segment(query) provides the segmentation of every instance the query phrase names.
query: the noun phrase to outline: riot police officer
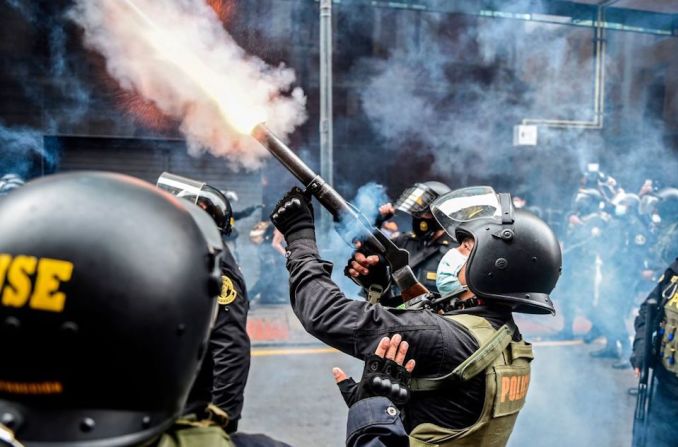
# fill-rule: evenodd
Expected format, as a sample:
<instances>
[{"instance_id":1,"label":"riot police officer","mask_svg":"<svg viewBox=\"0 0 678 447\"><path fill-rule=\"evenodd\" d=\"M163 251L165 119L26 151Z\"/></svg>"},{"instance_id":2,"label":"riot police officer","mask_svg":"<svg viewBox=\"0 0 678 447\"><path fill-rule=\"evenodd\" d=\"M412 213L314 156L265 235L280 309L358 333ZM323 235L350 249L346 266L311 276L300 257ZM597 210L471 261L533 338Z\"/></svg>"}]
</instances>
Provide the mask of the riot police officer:
<instances>
[{"instance_id":1,"label":"riot police officer","mask_svg":"<svg viewBox=\"0 0 678 447\"><path fill-rule=\"evenodd\" d=\"M52 176L29 183L0 201L0 336L6 341L0 366L0 422L15 433L3 429L3 440L18 438L24 445L155 445L193 445L197 439L209 446L232 446L227 434L215 426L197 433L190 421L176 422L204 354L220 288L219 258L222 244L217 229L205 213L192 204L174 198L137 179L116 174L88 172Z\"/></svg>"},{"instance_id":2,"label":"riot police officer","mask_svg":"<svg viewBox=\"0 0 678 447\"><path fill-rule=\"evenodd\" d=\"M678 365L676 359L678 348L678 338L676 333L678 329L678 259L675 259L660 279L641 307L634 324L636 333L633 345L633 354L630 360L636 371L643 368L653 368L656 385L650 392L654 392L651 401L644 434L646 445L654 447L675 446L678 438L678 427L675 422L678 417ZM646 339L646 334L656 333L656 341ZM654 343L651 348L647 348L647 343ZM643 429L634 426L634 430Z\"/></svg>"},{"instance_id":3,"label":"riot police officer","mask_svg":"<svg viewBox=\"0 0 678 447\"><path fill-rule=\"evenodd\" d=\"M549 296L559 276L561 261L560 247L554 234L546 224L531 213L513 209L509 194L497 194L489 187L475 187L448 193L431 205L432 213L444 229L458 240L471 240L469 257L459 274L459 280L472 294L460 301L460 306L442 316L428 309L402 310L347 298L331 279L332 265L320 259L315 242L314 223L311 203L302 191L293 188L276 206L272 219L288 243L288 268L290 275L290 296L293 309L307 331L322 341L354 357L364 358L375 349L375 337L400 333L409 341L417 366L411 386L414 394L405 407L405 425L414 446L499 445L507 443L518 413L523 406L529 383L532 349L523 340L513 320L512 312L551 314L554 310Z\"/></svg>"},{"instance_id":4,"label":"riot police officer","mask_svg":"<svg viewBox=\"0 0 678 447\"><path fill-rule=\"evenodd\" d=\"M205 357L202 367L190 394L188 408L189 412L203 411L210 402L227 414L221 416L226 432L231 433L236 432L244 401L244 391L247 381L250 364L250 340L246 330L249 305L244 277L225 241L232 231L234 220L231 204L221 191L207 184L166 172L159 177L158 187L194 204L206 211L213 219L221 234L224 245L220 263L221 275L221 288L218 300L218 314L208 345L209 355Z\"/></svg>"},{"instance_id":5,"label":"riot police officer","mask_svg":"<svg viewBox=\"0 0 678 447\"><path fill-rule=\"evenodd\" d=\"M278 243L277 245L275 228L269 221L261 221L254 225L249 234L250 241L255 245L257 256L259 263L259 275L255 283L249 290L249 295L254 302L260 304L287 304L287 296L285 284L284 256L279 252Z\"/></svg>"},{"instance_id":6,"label":"riot police officer","mask_svg":"<svg viewBox=\"0 0 678 447\"><path fill-rule=\"evenodd\" d=\"M436 282L437 268L442 258L449 249L457 245L453 238L449 236L433 217L430 206L436 199L450 191L449 187L441 182L429 181L422 183L417 183L404 191L394 205L386 204L381 207L376 227L380 227L382 223L392 217L396 211L404 212L412 217L412 231L398 235L393 240L398 247L406 249L410 254L410 260L409 264L418 280L432 292L438 292ZM386 288L381 284L366 284L364 293L368 300L386 305L396 306L402 303L397 288L393 285Z\"/></svg>"},{"instance_id":7,"label":"riot police officer","mask_svg":"<svg viewBox=\"0 0 678 447\"><path fill-rule=\"evenodd\" d=\"M574 198L572 212L568 215L567 230L564 247L564 271L567 276L561 283L561 289L558 294L567 298L560 303L564 321L564 327L558 338L568 339L573 337L572 330L578 306L592 322L592 328L586 336L584 341L591 342L602 334L601 318L594 308L599 306L600 296L600 287L596 282L597 272L599 268L601 255L606 248L603 235L609 223L609 215L603 211L606 204L605 199L598 189L587 187L580 188Z\"/></svg>"}]
</instances>

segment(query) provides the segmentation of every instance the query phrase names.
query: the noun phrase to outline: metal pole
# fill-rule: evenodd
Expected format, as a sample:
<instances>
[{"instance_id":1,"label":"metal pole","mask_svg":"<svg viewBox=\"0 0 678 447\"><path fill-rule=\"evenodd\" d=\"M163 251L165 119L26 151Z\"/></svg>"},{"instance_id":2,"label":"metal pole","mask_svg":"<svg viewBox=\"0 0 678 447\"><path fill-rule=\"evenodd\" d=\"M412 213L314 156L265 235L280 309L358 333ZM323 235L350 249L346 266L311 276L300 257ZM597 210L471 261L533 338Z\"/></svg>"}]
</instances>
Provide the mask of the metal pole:
<instances>
[{"instance_id":1,"label":"metal pole","mask_svg":"<svg viewBox=\"0 0 678 447\"><path fill-rule=\"evenodd\" d=\"M333 185L333 135L332 88L333 84L332 77L332 0L320 0L320 95L321 99L319 128L320 134L320 175L329 185ZM321 237L326 237L331 230L331 215L326 212L321 212L320 231Z\"/></svg>"}]
</instances>

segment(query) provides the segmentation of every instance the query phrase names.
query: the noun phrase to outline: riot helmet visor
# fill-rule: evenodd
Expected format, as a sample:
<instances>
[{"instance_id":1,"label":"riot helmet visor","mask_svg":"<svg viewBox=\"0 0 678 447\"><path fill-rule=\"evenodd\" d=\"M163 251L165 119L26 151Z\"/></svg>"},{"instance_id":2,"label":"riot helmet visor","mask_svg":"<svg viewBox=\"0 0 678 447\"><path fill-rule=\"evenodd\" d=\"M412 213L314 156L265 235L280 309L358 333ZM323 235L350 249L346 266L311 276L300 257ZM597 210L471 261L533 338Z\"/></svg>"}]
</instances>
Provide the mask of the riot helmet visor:
<instances>
[{"instance_id":1,"label":"riot helmet visor","mask_svg":"<svg viewBox=\"0 0 678 447\"><path fill-rule=\"evenodd\" d=\"M218 228L226 233L230 233L232 212L228 201L220 191L204 182L198 181L167 172L163 172L157 181L156 186L179 198L186 200L201 208L209 214L213 219Z\"/></svg>"},{"instance_id":2,"label":"riot helmet visor","mask_svg":"<svg viewBox=\"0 0 678 447\"><path fill-rule=\"evenodd\" d=\"M439 198L431 204L431 210L433 215L439 223L451 237L455 237L456 228L463 223L481 219L501 217L501 205L497 194L492 187L485 186L465 188L453 191Z\"/></svg>"}]
</instances>

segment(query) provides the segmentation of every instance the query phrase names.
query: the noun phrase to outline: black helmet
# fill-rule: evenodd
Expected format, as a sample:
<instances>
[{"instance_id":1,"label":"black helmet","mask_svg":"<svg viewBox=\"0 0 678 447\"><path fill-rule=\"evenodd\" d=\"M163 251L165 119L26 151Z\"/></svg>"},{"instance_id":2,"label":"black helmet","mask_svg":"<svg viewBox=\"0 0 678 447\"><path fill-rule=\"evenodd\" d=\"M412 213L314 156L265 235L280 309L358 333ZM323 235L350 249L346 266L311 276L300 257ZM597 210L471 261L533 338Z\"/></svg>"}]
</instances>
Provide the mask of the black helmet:
<instances>
[{"instance_id":1,"label":"black helmet","mask_svg":"<svg viewBox=\"0 0 678 447\"><path fill-rule=\"evenodd\" d=\"M473 237L475 244L466 263L466 276L468 288L478 297L496 303L509 305L514 312L538 314L556 313L549 296L556 284L561 271L561 250L558 240L547 224L530 212L523 210L514 210L509 194L496 194L491 187L471 187L452 192L440 198L431 205L434 216L450 235L460 241L465 237Z\"/></svg>"},{"instance_id":2,"label":"black helmet","mask_svg":"<svg viewBox=\"0 0 678 447\"><path fill-rule=\"evenodd\" d=\"M211 216L218 227L224 235L229 235L232 230L234 222L233 212L230 201L226 197L221 191L205 183L177 175L165 171L159 178L157 182L158 187L178 197L189 201L195 204L204 210Z\"/></svg>"},{"instance_id":3,"label":"black helmet","mask_svg":"<svg viewBox=\"0 0 678 447\"><path fill-rule=\"evenodd\" d=\"M4 196L8 194L15 189L20 187L24 185L24 180L20 176L16 174L11 173L0 177L0 196Z\"/></svg>"},{"instance_id":4,"label":"black helmet","mask_svg":"<svg viewBox=\"0 0 678 447\"><path fill-rule=\"evenodd\" d=\"M48 176L32 182L0 201L0 326L0 337L4 340L0 370L0 420L14 431L18 439L30 446L124 446L148 440L165 430L179 416L205 350L219 291L219 250L209 243L221 237L210 219L193 205L177 199L140 180L112 173L83 172Z\"/></svg>"},{"instance_id":5,"label":"black helmet","mask_svg":"<svg viewBox=\"0 0 678 447\"><path fill-rule=\"evenodd\" d=\"M425 214L430 212L430 207L431 203L441 196L451 191L449 187L441 182L433 181L429 181L424 183L417 183L404 191L394 205L395 210L401 211L416 217L420 217Z\"/></svg>"}]
</instances>

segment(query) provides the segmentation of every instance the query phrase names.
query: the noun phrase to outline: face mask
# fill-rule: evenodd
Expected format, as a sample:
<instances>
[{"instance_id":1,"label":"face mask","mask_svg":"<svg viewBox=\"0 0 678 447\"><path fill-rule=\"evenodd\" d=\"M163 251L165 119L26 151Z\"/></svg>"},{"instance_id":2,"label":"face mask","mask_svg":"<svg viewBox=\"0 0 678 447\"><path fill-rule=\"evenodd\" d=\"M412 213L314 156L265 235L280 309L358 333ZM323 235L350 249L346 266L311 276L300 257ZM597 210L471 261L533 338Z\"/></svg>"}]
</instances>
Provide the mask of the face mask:
<instances>
[{"instance_id":1,"label":"face mask","mask_svg":"<svg viewBox=\"0 0 678 447\"><path fill-rule=\"evenodd\" d=\"M462 292L468 290L467 285L461 284L458 275L468 258L462 254L456 248L450 250L445 254L440 263L437 270L437 274L436 285L441 296L444 297L457 295Z\"/></svg>"}]
</instances>

